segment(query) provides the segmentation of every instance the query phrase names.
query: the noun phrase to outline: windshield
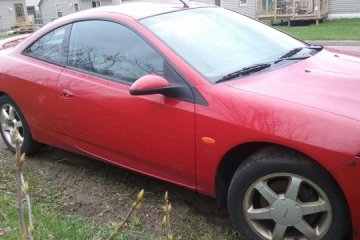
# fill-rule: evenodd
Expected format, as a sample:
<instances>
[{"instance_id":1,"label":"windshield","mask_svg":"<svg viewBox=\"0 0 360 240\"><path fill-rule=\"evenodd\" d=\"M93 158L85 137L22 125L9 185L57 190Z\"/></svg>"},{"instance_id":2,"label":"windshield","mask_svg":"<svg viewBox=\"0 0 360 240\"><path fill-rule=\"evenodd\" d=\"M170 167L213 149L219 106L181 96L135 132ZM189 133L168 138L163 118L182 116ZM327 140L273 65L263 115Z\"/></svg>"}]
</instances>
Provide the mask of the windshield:
<instances>
[{"instance_id":1,"label":"windshield","mask_svg":"<svg viewBox=\"0 0 360 240\"><path fill-rule=\"evenodd\" d=\"M164 14L143 19L140 21L163 41L180 56L197 70L201 74L211 82L215 82L223 76L243 68L257 64L274 61L295 48L307 47L304 43L274 29L249 18L228 10L220 8L197 8L193 9Z\"/></svg>"}]
</instances>

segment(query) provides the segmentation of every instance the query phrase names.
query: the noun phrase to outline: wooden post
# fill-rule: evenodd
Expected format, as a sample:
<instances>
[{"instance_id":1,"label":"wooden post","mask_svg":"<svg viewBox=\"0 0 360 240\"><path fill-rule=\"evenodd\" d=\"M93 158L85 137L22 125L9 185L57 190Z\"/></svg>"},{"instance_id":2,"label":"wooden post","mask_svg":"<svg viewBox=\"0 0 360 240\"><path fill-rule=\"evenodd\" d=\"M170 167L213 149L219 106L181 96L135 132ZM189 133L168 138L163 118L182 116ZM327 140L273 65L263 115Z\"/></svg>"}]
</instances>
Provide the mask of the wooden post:
<instances>
[{"instance_id":1,"label":"wooden post","mask_svg":"<svg viewBox=\"0 0 360 240\"><path fill-rule=\"evenodd\" d=\"M324 11L326 14L327 17L329 10L329 1L327 0L325 0L325 6Z\"/></svg>"},{"instance_id":2,"label":"wooden post","mask_svg":"<svg viewBox=\"0 0 360 240\"><path fill-rule=\"evenodd\" d=\"M278 10L277 5L277 0L274 0L274 6L273 4L274 14L274 20L276 20L277 12L277 8Z\"/></svg>"},{"instance_id":3,"label":"wooden post","mask_svg":"<svg viewBox=\"0 0 360 240\"><path fill-rule=\"evenodd\" d=\"M321 11L320 0L317 0L317 14L316 25L320 24L319 23Z\"/></svg>"},{"instance_id":4,"label":"wooden post","mask_svg":"<svg viewBox=\"0 0 360 240\"><path fill-rule=\"evenodd\" d=\"M268 7L269 3L268 5L269 1L270 0L266 0L266 15L268 15Z\"/></svg>"},{"instance_id":5,"label":"wooden post","mask_svg":"<svg viewBox=\"0 0 360 240\"><path fill-rule=\"evenodd\" d=\"M297 0L292 0L292 19L295 19L295 9L296 11L295 7L296 9L296 5L295 1Z\"/></svg>"}]
</instances>

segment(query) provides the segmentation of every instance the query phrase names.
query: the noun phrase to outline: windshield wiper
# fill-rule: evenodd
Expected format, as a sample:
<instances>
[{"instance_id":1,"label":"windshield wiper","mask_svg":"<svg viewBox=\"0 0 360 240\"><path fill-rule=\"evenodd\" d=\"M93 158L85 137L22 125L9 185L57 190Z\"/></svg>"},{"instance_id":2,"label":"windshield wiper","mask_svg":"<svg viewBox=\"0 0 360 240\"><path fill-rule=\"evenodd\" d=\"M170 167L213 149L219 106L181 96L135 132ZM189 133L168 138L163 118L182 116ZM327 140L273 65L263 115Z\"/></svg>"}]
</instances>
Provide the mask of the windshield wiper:
<instances>
[{"instance_id":1,"label":"windshield wiper","mask_svg":"<svg viewBox=\"0 0 360 240\"><path fill-rule=\"evenodd\" d=\"M280 57L279 59L287 58L293 56L299 52L304 48L302 47L298 47L300 48L295 48L289 51L285 54Z\"/></svg>"},{"instance_id":2,"label":"windshield wiper","mask_svg":"<svg viewBox=\"0 0 360 240\"><path fill-rule=\"evenodd\" d=\"M276 64L281 61L286 60L300 60L305 59L310 57L312 55L308 55L296 57L291 57L295 55L303 49L308 49L315 50L319 51L323 49L323 46L319 45L309 45L309 46L297 48L295 48L291 50L279 58L273 63Z\"/></svg>"},{"instance_id":3,"label":"windshield wiper","mask_svg":"<svg viewBox=\"0 0 360 240\"><path fill-rule=\"evenodd\" d=\"M299 60L306 59L312 56L308 55L305 55L307 56L294 57L290 57L280 58L278 59L274 62L275 64L281 61L286 60Z\"/></svg>"},{"instance_id":4,"label":"windshield wiper","mask_svg":"<svg viewBox=\"0 0 360 240\"><path fill-rule=\"evenodd\" d=\"M323 46L321 45L310 45L305 48L309 49L318 50L322 50L323 48Z\"/></svg>"},{"instance_id":5,"label":"windshield wiper","mask_svg":"<svg viewBox=\"0 0 360 240\"><path fill-rule=\"evenodd\" d=\"M257 64L249 66L250 67L245 67L239 70L232 73L226 75L219 80L216 81L216 83L219 83L225 81L241 76L247 75L251 73L257 72L270 67L272 65L268 63L260 63L262 64Z\"/></svg>"}]
</instances>

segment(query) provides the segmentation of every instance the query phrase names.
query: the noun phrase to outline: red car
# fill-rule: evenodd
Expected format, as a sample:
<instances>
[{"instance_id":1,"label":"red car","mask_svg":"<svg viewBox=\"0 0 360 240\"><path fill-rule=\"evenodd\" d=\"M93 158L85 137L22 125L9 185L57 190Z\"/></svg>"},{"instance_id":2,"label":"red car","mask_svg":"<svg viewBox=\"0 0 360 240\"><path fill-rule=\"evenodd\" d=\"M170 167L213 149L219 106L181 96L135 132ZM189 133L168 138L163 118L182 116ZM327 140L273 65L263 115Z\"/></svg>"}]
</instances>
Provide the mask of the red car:
<instances>
[{"instance_id":1,"label":"red car","mask_svg":"<svg viewBox=\"0 0 360 240\"><path fill-rule=\"evenodd\" d=\"M227 203L231 219L235 227L245 239L324 239L339 240L350 235L357 239L360 228L360 56L352 53L337 52L310 45L241 15L218 7L189 3L190 7L177 1L169 4L134 3L88 10L61 18L49 24L23 40L6 46L0 51L0 81L1 135L10 150L14 150L11 134L14 128L18 129L23 139L22 150L29 153L37 150L40 144L46 144L89 156L186 187L216 198L220 206Z\"/></svg>"}]
</instances>

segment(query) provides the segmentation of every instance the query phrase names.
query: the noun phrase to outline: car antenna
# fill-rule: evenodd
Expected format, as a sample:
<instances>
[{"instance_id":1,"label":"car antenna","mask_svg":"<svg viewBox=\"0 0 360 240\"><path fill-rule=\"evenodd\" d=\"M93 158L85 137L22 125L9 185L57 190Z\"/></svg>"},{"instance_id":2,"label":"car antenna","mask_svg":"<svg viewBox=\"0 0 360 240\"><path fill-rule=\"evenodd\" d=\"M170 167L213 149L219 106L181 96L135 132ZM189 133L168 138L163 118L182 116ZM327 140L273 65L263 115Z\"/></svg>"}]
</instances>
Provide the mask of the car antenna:
<instances>
[{"instance_id":1,"label":"car antenna","mask_svg":"<svg viewBox=\"0 0 360 240\"><path fill-rule=\"evenodd\" d=\"M179 0L182 4L183 2L183 7L185 8L189 8L189 5L183 0Z\"/></svg>"}]
</instances>

